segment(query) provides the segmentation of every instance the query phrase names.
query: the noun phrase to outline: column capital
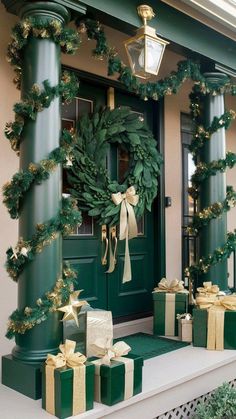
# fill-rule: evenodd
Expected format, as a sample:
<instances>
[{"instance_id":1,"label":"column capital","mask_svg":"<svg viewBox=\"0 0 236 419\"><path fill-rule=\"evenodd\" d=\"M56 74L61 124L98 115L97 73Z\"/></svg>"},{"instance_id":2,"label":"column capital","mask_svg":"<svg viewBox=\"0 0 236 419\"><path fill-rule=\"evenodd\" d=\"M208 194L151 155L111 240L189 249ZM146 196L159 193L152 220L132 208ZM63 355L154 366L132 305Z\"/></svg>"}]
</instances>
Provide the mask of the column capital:
<instances>
[{"instance_id":1,"label":"column capital","mask_svg":"<svg viewBox=\"0 0 236 419\"><path fill-rule=\"evenodd\" d=\"M216 83L225 81L229 80L229 78L226 74L218 72L205 72L204 75L208 82L212 83Z\"/></svg>"},{"instance_id":2,"label":"column capital","mask_svg":"<svg viewBox=\"0 0 236 419\"><path fill-rule=\"evenodd\" d=\"M50 5L53 4L55 8L54 11L59 17L61 13L64 20L67 22L68 18L63 17L65 13L62 12L62 9L74 12L78 15L82 16L86 14L87 9L85 5L81 4L78 0L57 0L36 2L32 1L32 2L24 0L1 0L8 12L22 17L22 11L25 7L27 8L31 5L35 5L35 9L37 8L36 4L41 4L42 10L46 10L50 11ZM54 18L59 18L55 16L54 16Z\"/></svg>"},{"instance_id":3,"label":"column capital","mask_svg":"<svg viewBox=\"0 0 236 419\"><path fill-rule=\"evenodd\" d=\"M35 1L37 2L32 2L24 3L20 9L19 10L19 16L23 19L29 17L39 17L42 19L56 19L60 21L62 23L66 23L68 22L70 17L70 13L67 9L67 8L63 6L52 1L45 2Z\"/></svg>"}]
</instances>

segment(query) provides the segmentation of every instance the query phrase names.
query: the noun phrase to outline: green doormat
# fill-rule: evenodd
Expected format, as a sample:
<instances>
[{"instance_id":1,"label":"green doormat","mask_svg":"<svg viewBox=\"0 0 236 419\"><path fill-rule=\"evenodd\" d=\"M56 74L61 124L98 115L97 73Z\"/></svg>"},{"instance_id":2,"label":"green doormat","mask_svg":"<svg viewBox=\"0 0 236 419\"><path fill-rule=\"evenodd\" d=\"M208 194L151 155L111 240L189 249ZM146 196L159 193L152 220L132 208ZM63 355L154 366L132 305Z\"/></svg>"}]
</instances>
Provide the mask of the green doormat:
<instances>
[{"instance_id":1,"label":"green doormat","mask_svg":"<svg viewBox=\"0 0 236 419\"><path fill-rule=\"evenodd\" d=\"M170 352L181 348L189 345L189 343L180 341L176 341L171 339L159 337L143 333L137 333L132 335L121 338L116 339L115 342L120 341L124 341L132 348L130 353L136 354L142 356L144 360Z\"/></svg>"}]
</instances>

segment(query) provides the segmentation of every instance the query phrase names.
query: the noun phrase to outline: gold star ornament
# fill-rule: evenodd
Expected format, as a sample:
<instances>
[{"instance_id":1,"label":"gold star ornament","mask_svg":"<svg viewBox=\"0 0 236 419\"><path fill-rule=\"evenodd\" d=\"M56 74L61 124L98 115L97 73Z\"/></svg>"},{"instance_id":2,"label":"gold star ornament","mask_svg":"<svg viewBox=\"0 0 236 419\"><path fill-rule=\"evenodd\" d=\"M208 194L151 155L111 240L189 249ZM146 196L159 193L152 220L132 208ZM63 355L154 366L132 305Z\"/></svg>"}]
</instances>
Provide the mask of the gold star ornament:
<instances>
[{"instance_id":1,"label":"gold star ornament","mask_svg":"<svg viewBox=\"0 0 236 419\"><path fill-rule=\"evenodd\" d=\"M62 319L62 321L71 320L75 320L77 326L79 327L78 314L81 309L83 305L88 305L87 301L85 300L78 300L78 298L80 294L83 290L77 290L79 291L74 291L70 296L69 300L69 304L60 308L58 308L58 311L61 311L65 313Z\"/></svg>"}]
</instances>

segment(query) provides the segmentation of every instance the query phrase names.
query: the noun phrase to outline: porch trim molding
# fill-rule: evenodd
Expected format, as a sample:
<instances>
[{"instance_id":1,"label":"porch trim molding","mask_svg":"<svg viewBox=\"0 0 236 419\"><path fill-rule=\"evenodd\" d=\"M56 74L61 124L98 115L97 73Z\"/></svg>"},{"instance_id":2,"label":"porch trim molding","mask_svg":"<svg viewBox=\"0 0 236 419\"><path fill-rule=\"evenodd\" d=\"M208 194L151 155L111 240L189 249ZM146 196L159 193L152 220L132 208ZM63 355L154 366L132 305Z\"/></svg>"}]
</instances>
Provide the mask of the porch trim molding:
<instances>
[{"instance_id":1,"label":"porch trim molding","mask_svg":"<svg viewBox=\"0 0 236 419\"><path fill-rule=\"evenodd\" d=\"M236 19L236 2L232 0L217 0L217 2L214 0L180 0L189 5L189 2L192 7L211 17L213 19L222 23L231 29L235 29Z\"/></svg>"}]
</instances>

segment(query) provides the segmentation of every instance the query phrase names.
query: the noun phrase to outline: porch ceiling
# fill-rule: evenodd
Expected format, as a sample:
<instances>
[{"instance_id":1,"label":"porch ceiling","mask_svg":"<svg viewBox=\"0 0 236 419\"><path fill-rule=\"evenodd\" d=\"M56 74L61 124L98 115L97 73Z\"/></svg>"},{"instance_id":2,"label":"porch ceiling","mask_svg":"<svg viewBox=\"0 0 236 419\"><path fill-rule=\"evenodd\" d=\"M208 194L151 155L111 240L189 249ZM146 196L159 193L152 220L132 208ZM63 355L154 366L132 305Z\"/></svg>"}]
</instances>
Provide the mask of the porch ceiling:
<instances>
[{"instance_id":1,"label":"porch ceiling","mask_svg":"<svg viewBox=\"0 0 236 419\"><path fill-rule=\"evenodd\" d=\"M199 22L187 15L164 3L160 0L149 0L148 4L153 7L156 13L156 17L152 20L151 25L155 27L158 34L171 42L170 49L188 56L200 55L215 62L219 63L235 71L236 69L236 43L232 40ZM88 13L105 24L128 34L133 34L134 30L140 26L140 20L136 11L137 1L117 0L87 0L80 1L74 0L55 0L56 3L62 4L69 8L73 13L85 14L87 9ZM2 0L7 10L16 14L22 4L27 3L23 0Z\"/></svg>"}]
</instances>

